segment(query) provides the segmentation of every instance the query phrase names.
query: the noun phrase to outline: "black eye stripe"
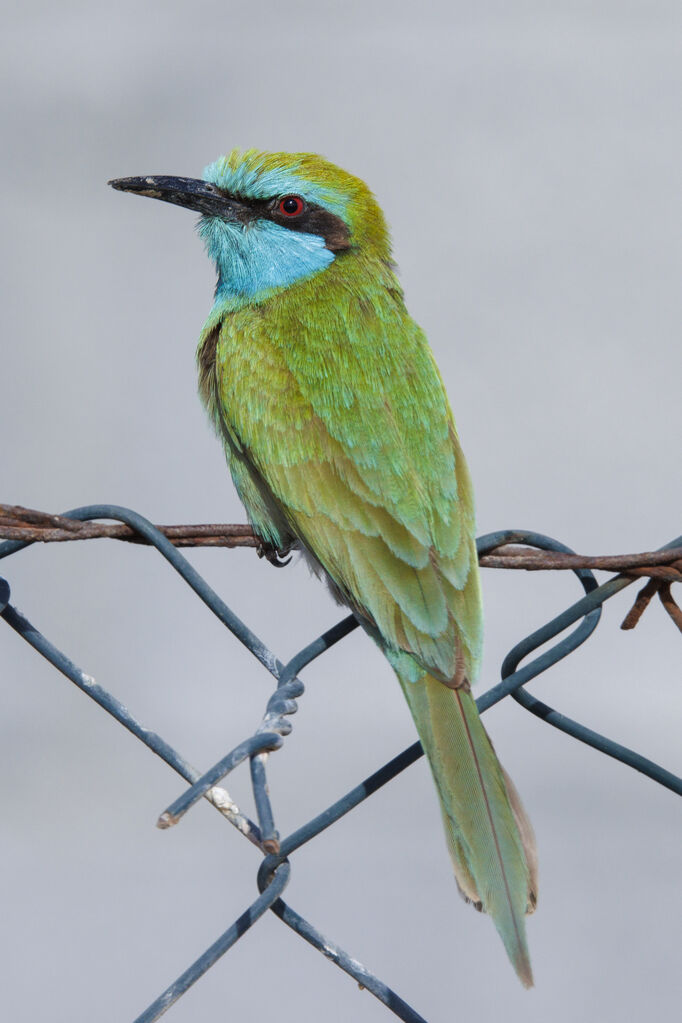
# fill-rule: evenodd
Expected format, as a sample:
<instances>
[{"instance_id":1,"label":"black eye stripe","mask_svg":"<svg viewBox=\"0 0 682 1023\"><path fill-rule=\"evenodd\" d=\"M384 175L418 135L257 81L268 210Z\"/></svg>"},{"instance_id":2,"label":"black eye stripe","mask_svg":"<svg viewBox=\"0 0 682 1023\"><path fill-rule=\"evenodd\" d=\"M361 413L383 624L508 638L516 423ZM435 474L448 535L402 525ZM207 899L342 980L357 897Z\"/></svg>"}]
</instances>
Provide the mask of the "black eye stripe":
<instances>
[{"instance_id":1,"label":"black eye stripe","mask_svg":"<svg viewBox=\"0 0 682 1023\"><path fill-rule=\"evenodd\" d=\"M344 221L323 207L308 202L302 197L294 194L274 197L269 199L255 199L237 194L231 195L223 191L224 198L228 201L232 199L238 202L242 209L240 220L245 223L261 219L267 219L292 231L314 234L324 238L326 247L333 252L341 251L351 247L350 230ZM288 200L295 200L303 205L300 213L289 213L282 210L282 204Z\"/></svg>"}]
</instances>

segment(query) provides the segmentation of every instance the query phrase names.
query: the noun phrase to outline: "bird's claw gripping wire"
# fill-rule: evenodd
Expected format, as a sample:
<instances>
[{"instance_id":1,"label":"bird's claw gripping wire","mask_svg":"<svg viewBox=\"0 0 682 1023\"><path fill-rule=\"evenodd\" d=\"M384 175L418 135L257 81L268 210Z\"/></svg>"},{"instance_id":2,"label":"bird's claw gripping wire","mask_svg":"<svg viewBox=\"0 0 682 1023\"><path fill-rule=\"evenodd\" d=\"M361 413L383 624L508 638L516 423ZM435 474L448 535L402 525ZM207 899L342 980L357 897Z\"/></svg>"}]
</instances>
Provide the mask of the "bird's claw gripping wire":
<instances>
[{"instance_id":1,"label":"bird's claw gripping wire","mask_svg":"<svg viewBox=\"0 0 682 1023\"><path fill-rule=\"evenodd\" d=\"M259 558L264 558L273 566L279 568L287 566L292 560L291 550L293 545L289 544L279 549L269 542L258 536L256 549Z\"/></svg>"}]
</instances>

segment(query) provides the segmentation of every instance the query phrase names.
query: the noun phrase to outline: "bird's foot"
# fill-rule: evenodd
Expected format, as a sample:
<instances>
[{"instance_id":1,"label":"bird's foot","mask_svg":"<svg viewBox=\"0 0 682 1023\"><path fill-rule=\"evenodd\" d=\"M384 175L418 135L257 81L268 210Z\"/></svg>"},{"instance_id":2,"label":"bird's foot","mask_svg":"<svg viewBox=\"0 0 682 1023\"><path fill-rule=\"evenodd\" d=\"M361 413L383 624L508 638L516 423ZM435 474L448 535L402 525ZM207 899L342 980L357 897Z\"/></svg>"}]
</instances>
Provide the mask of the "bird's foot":
<instances>
[{"instance_id":1,"label":"bird's foot","mask_svg":"<svg viewBox=\"0 0 682 1023\"><path fill-rule=\"evenodd\" d=\"M269 563L278 568L284 567L290 563L292 559L290 552L294 544L288 544L282 547L277 547L260 537L257 537L257 553L259 558L265 558Z\"/></svg>"}]
</instances>

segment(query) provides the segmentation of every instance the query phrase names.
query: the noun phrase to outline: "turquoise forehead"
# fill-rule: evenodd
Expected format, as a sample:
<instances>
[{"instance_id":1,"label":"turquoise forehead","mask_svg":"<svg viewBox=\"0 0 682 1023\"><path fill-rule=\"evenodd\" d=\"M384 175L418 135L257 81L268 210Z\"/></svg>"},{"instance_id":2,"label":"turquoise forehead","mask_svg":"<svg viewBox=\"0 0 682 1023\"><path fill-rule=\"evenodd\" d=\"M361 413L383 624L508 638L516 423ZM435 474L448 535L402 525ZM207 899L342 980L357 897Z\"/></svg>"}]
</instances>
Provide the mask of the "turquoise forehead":
<instances>
[{"instance_id":1,"label":"turquoise forehead","mask_svg":"<svg viewBox=\"0 0 682 1023\"><path fill-rule=\"evenodd\" d=\"M347 221L348 200L328 185L308 180L295 162L288 166L277 165L267 166L267 158L260 160L246 159L235 167L230 165L230 157L224 155L206 167L203 172L203 178L231 194L252 199L267 199L292 193L300 194L309 202L322 206Z\"/></svg>"}]
</instances>

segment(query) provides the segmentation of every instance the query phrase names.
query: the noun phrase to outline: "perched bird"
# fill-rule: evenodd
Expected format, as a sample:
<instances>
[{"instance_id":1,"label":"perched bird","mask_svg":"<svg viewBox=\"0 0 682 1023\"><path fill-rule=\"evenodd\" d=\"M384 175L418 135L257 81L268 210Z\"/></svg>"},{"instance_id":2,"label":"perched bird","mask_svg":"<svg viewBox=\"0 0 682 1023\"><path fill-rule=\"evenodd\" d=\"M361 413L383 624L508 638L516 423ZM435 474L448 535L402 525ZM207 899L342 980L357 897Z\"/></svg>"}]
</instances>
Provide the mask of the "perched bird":
<instances>
[{"instance_id":1,"label":"perched bird","mask_svg":"<svg viewBox=\"0 0 682 1023\"><path fill-rule=\"evenodd\" d=\"M161 176L123 178L109 182L114 188L160 199L201 213L198 229L218 273L214 305L201 334L197 351L200 393L225 449L232 477L252 525L273 556L298 546L338 601L348 606L381 648L397 673L434 777L457 884L465 898L490 914L523 985L533 985L523 919L536 902L536 858L532 830L514 787L498 761L471 694L481 654L482 616L471 484L442 381L424 334L408 314L392 262L388 230L381 210L366 184L317 155L234 150L207 167L202 180Z\"/></svg>"}]
</instances>

